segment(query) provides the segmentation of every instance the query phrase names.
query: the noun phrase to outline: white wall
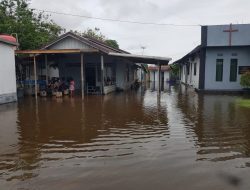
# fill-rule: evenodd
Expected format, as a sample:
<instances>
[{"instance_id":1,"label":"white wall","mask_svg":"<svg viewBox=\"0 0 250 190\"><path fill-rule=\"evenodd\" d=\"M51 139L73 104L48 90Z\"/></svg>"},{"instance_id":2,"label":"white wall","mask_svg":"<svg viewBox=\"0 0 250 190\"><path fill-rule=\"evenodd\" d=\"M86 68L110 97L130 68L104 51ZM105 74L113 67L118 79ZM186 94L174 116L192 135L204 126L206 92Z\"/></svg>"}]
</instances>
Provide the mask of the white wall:
<instances>
[{"instance_id":1,"label":"white wall","mask_svg":"<svg viewBox=\"0 0 250 190\"><path fill-rule=\"evenodd\" d=\"M190 64L189 65L189 73L188 75L187 69L188 69L187 65L182 65L181 68L180 73L181 71L181 82L182 82L191 86L198 89L199 87L199 76L200 64L200 60L199 56L197 56L193 59L189 59ZM196 75L194 74L195 62L196 64Z\"/></svg>"},{"instance_id":2,"label":"white wall","mask_svg":"<svg viewBox=\"0 0 250 190\"><path fill-rule=\"evenodd\" d=\"M116 69L116 86L121 89L126 90L130 88L132 83L133 83L135 79L134 76L134 71L135 71L132 66L132 64L124 60L120 60L122 61L115 63L117 64ZM129 64L129 81L127 81L127 64Z\"/></svg>"},{"instance_id":3,"label":"white wall","mask_svg":"<svg viewBox=\"0 0 250 190\"><path fill-rule=\"evenodd\" d=\"M229 25L215 25L211 26L208 26L207 33L207 46L228 46L229 44L229 32L224 32L224 30L228 30L229 29ZM250 40L249 36L250 30L250 25L248 24L237 24L232 26L232 29L235 30L235 29L239 31L236 32L232 32L232 45L239 46L246 45L250 45Z\"/></svg>"},{"instance_id":4,"label":"white wall","mask_svg":"<svg viewBox=\"0 0 250 190\"><path fill-rule=\"evenodd\" d=\"M87 49L91 48L91 47L77 40L72 37L66 37L65 39L60 41L57 43L56 43L50 47L48 48L51 49Z\"/></svg>"},{"instance_id":5,"label":"white wall","mask_svg":"<svg viewBox=\"0 0 250 190\"><path fill-rule=\"evenodd\" d=\"M154 71L150 71L150 81L154 82L158 81L158 76L159 78L158 71L158 70ZM170 72L168 71L164 71L163 76L164 74L164 82L168 82L170 79Z\"/></svg>"},{"instance_id":6,"label":"white wall","mask_svg":"<svg viewBox=\"0 0 250 190\"><path fill-rule=\"evenodd\" d=\"M12 95L15 94L16 96L16 78L15 65L14 46L8 45L0 42L0 66L1 64L0 71L0 97L1 95L12 94Z\"/></svg>"},{"instance_id":7,"label":"white wall","mask_svg":"<svg viewBox=\"0 0 250 190\"><path fill-rule=\"evenodd\" d=\"M246 48L242 47L241 48L233 47L231 48L213 48L207 49L206 54L205 76L205 90L241 90L242 88L240 84L240 76L237 70L237 81L235 82L230 82L229 78L230 76L230 60L233 59L238 59L238 66L250 66L250 48ZM216 59L223 59L223 79L220 83L220 81L216 81ZM237 56L233 56L232 54L235 54L236 52ZM222 56L218 56L218 54L222 54Z\"/></svg>"},{"instance_id":8,"label":"white wall","mask_svg":"<svg viewBox=\"0 0 250 190\"><path fill-rule=\"evenodd\" d=\"M188 76L187 74L187 84L188 84L194 87L194 88L198 88L199 86L199 73L200 63L200 59L197 55L192 61L190 58L189 74ZM196 64L196 76L194 72L195 68L195 62Z\"/></svg>"}]
</instances>

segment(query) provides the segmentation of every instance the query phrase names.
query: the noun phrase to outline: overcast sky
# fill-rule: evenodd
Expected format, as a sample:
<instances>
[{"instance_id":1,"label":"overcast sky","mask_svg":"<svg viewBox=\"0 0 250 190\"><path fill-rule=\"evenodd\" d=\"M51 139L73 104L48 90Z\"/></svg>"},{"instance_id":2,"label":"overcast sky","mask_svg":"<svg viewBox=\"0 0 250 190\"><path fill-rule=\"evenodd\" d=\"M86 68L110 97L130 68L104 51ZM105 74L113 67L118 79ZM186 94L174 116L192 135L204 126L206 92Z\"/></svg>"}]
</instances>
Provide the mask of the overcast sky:
<instances>
[{"instance_id":1,"label":"overcast sky","mask_svg":"<svg viewBox=\"0 0 250 190\"><path fill-rule=\"evenodd\" d=\"M30 0L31 7L44 10L54 11L82 15L122 20L127 20L143 22L168 23L189 25L198 24L205 25L237 23L250 23L250 0L125 0L46 0ZM167 26L145 25L95 20L76 17L51 14L51 17L55 22L68 30L84 30L88 28L98 27L105 36L118 41L120 48L128 51L132 53L141 54L142 52L141 46L146 46L144 54L148 55L163 56L171 57L174 60L183 56L196 46L200 44L200 26L187 27L175 26Z\"/></svg>"}]
</instances>

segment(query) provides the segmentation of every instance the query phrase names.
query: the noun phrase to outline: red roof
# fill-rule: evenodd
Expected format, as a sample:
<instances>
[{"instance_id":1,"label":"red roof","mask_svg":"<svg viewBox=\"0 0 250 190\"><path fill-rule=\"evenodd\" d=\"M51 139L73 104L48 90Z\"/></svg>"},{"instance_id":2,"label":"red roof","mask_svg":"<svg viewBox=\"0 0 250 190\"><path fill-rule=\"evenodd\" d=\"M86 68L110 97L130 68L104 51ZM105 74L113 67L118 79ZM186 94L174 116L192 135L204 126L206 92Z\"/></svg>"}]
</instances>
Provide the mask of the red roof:
<instances>
[{"instance_id":1,"label":"red roof","mask_svg":"<svg viewBox=\"0 0 250 190\"><path fill-rule=\"evenodd\" d=\"M167 66L161 66L161 71L167 71L171 70L170 66L169 65ZM153 71L157 71L158 70L158 66L150 66L149 65L148 70Z\"/></svg>"},{"instance_id":2,"label":"red roof","mask_svg":"<svg viewBox=\"0 0 250 190\"><path fill-rule=\"evenodd\" d=\"M1 42L13 45L17 45L17 41L15 37L11 36L12 35L1 34L0 37L0 42Z\"/></svg>"}]
</instances>

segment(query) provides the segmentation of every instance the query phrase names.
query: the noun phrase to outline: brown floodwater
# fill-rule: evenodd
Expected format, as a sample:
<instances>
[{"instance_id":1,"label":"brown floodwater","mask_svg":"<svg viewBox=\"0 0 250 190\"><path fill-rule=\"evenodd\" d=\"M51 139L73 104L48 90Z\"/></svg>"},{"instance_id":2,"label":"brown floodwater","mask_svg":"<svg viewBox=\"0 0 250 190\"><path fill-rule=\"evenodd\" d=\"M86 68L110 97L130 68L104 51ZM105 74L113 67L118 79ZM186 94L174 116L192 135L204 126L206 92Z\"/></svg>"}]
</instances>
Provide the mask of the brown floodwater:
<instances>
[{"instance_id":1,"label":"brown floodwater","mask_svg":"<svg viewBox=\"0 0 250 190\"><path fill-rule=\"evenodd\" d=\"M157 93L152 85L150 89L113 94L105 96L87 96L83 102L79 97L58 99L52 98L39 98L37 103L33 97L21 99L18 103L0 105L0 189L38 190L42 189L57 190L76 190L80 189L89 190L104 189L113 190L142 189L147 190L176 189L180 190L187 189L208 189L250 189L250 108L240 107L236 102L242 96L222 95L199 95L183 86L167 88L157 98Z\"/></svg>"}]
</instances>

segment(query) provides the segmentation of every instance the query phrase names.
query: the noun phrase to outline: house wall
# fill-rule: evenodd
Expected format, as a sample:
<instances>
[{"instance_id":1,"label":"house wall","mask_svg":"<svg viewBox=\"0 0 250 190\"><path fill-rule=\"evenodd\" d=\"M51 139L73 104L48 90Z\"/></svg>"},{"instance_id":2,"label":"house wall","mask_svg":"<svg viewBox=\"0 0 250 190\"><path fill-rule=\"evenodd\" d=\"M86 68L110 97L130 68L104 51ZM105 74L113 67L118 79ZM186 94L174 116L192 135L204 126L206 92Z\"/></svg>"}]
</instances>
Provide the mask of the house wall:
<instances>
[{"instance_id":1,"label":"house wall","mask_svg":"<svg viewBox=\"0 0 250 190\"><path fill-rule=\"evenodd\" d=\"M229 32L224 32L224 30L228 30L229 29L229 25L214 25L212 26L207 26L207 46L228 46L229 44ZM232 45L237 46L250 45L250 37L249 39L250 25L248 24L239 24L235 25L232 25L232 29L235 30L235 29L239 31L233 32L232 33Z\"/></svg>"},{"instance_id":2,"label":"house wall","mask_svg":"<svg viewBox=\"0 0 250 190\"><path fill-rule=\"evenodd\" d=\"M15 62L14 48L12 45L8 45L3 43L0 43L0 65L1 63L0 72L0 104L5 103L12 102L17 100L16 89L16 81Z\"/></svg>"},{"instance_id":3,"label":"house wall","mask_svg":"<svg viewBox=\"0 0 250 190\"><path fill-rule=\"evenodd\" d=\"M126 90L130 88L135 79L135 69L130 62L125 60L119 59L115 59L112 57L108 56L104 56L104 66L106 62L107 63L110 63L115 64L116 76L116 87L117 87L123 90ZM60 77L73 77L75 81L75 85L76 89L80 89L81 87L81 83L80 62L80 56L76 54L74 55L67 55L67 56L60 59L59 59L58 63L59 67L59 73ZM98 53L94 55L88 55L84 57L84 63L85 67L92 67L96 68L96 86L97 86L101 87L101 83L102 82L98 81L98 76L97 67L100 67L101 63L101 57ZM108 93L115 90L115 88L106 88L106 92ZM127 79L127 70L129 66L129 82ZM85 81L85 87L87 84L85 79Z\"/></svg>"},{"instance_id":4,"label":"house wall","mask_svg":"<svg viewBox=\"0 0 250 190\"><path fill-rule=\"evenodd\" d=\"M49 49L87 49L91 48L91 47L71 37L66 37L65 39L60 41L49 47Z\"/></svg>"},{"instance_id":5,"label":"house wall","mask_svg":"<svg viewBox=\"0 0 250 190\"><path fill-rule=\"evenodd\" d=\"M159 75L158 74L158 70L154 71L150 71L150 81L155 82L159 81L158 80ZM170 79L170 72L168 71L164 71L163 76L164 74L164 82L168 82Z\"/></svg>"},{"instance_id":6,"label":"house wall","mask_svg":"<svg viewBox=\"0 0 250 190\"><path fill-rule=\"evenodd\" d=\"M194 87L198 89L199 87L199 80L200 60L199 56L197 56L193 59L189 59L189 67L188 66L188 64L182 65L181 64L180 75L180 79L182 83L187 84ZM196 64L196 74L194 73L195 67L195 62ZM188 70L189 68L189 73L188 75Z\"/></svg>"},{"instance_id":7,"label":"house wall","mask_svg":"<svg viewBox=\"0 0 250 190\"><path fill-rule=\"evenodd\" d=\"M205 76L205 90L241 90L242 88L240 84L240 76L237 70L237 81L235 82L230 82L229 78L230 76L230 60L233 59L238 59L238 68L239 70L239 66L250 66L250 48L248 47L226 47L224 48L208 48L206 52ZM216 81L216 59L223 59L223 80L221 81Z\"/></svg>"},{"instance_id":8,"label":"house wall","mask_svg":"<svg viewBox=\"0 0 250 190\"><path fill-rule=\"evenodd\" d=\"M116 84L117 88L124 90L126 90L130 88L135 79L135 78L134 74L135 70L132 66L132 64L128 61L124 60L120 60L120 61L121 62L117 63L116 72ZM127 71L129 68L129 81L127 78Z\"/></svg>"},{"instance_id":9,"label":"house wall","mask_svg":"<svg viewBox=\"0 0 250 190\"><path fill-rule=\"evenodd\" d=\"M200 63L200 59L197 55L194 59L190 59L189 62L190 62L189 67L189 75L187 74L188 72L186 72L187 76L186 83L187 84L191 86L193 86L193 87L198 89L199 87L199 73ZM196 74L194 73L195 67L195 62L196 64ZM188 69L187 65L186 68L187 69Z\"/></svg>"},{"instance_id":10,"label":"house wall","mask_svg":"<svg viewBox=\"0 0 250 190\"><path fill-rule=\"evenodd\" d=\"M180 80L182 83L186 83L186 79L185 81L186 77L186 65L181 65L180 68Z\"/></svg>"}]
</instances>

